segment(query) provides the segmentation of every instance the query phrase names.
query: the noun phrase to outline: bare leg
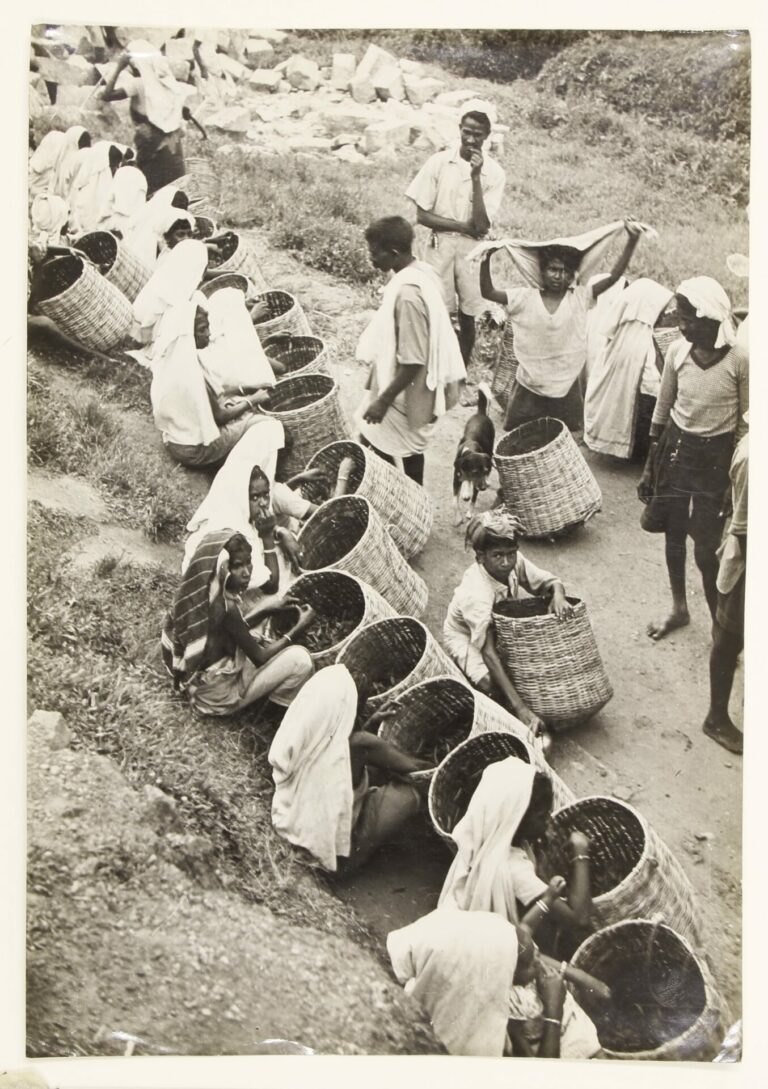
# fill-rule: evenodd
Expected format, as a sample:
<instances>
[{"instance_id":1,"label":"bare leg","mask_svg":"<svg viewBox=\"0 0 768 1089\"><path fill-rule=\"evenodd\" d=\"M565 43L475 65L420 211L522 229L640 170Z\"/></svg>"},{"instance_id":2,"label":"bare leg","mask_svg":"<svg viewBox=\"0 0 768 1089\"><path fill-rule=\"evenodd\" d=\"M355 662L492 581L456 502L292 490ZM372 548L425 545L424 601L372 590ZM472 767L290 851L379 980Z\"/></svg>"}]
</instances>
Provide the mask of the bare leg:
<instances>
[{"instance_id":1,"label":"bare leg","mask_svg":"<svg viewBox=\"0 0 768 1089\"><path fill-rule=\"evenodd\" d=\"M474 316L465 314L459 309L458 313L459 331L459 344L464 364L468 368L470 364L475 341L475 320Z\"/></svg>"},{"instance_id":2,"label":"bare leg","mask_svg":"<svg viewBox=\"0 0 768 1089\"><path fill-rule=\"evenodd\" d=\"M694 550L695 561L701 573L704 591L707 603L714 622L716 618L717 602L718 593L716 585L719 565L715 550L696 543Z\"/></svg>"},{"instance_id":3,"label":"bare leg","mask_svg":"<svg viewBox=\"0 0 768 1089\"><path fill-rule=\"evenodd\" d=\"M686 535L665 533L665 553L672 597L672 611L664 620L648 623L647 634L657 642L670 632L688 624L690 620L687 603L685 579L686 561Z\"/></svg>"},{"instance_id":4,"label":"bare leg","mask_svg":"<svg viewBox=\"0 0 768 1089\"><path fill-rule=\"evenodd\" d=\"M728 708L739 654L743 648L743 635L729 632L715 622L713 629L713 644L710 656L710 707L703 725L703 730L705 734L730 751L739 754L743 752L743 736L730 719Z\"/></svg>"}]
</instances>

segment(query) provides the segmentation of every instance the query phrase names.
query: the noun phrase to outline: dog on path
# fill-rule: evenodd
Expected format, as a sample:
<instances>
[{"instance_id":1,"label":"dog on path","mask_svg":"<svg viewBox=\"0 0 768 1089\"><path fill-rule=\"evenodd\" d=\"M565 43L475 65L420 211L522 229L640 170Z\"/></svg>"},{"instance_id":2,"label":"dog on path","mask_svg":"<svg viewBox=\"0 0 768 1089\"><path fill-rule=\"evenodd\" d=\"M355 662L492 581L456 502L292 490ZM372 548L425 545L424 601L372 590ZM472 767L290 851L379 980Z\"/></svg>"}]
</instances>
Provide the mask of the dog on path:
<instances>
[{"instance_id":1,"label":"dog on path","mask_svg":"<svg viewBox=\"0 0 768 1089\"><path fill-rule=\"evenodd\" d=\"M488 488L488 477L491 471L495 437L494 425L488 414L488 404L492 397L490 389L484 382L478 386L478 410L468 418L458 446L454 466L453 489L455 517L455 524L459 526L464 518L468 520L474 517L477 495Z\"/></svg>"}]
</instances>

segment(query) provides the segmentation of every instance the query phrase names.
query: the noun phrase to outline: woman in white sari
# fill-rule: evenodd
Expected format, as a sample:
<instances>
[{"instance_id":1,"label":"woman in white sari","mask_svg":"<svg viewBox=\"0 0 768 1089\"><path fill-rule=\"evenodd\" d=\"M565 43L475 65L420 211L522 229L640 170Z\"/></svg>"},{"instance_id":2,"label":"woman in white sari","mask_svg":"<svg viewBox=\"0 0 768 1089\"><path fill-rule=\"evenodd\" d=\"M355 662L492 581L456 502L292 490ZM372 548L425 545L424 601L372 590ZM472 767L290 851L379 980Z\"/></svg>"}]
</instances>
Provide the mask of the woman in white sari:
<instances>
[{"instance_id":1,"label":"woman in white sari","mask_svg":"<svg viewBox=\"0 0 768 1089\"><path fill-rule=\"evenodd\" d=\"M122 161L125 148L108 141L100 141L95 145L80 152L78 165L73 177L70 193L70 228L75 235L106 228L111 213L114 176Z\"/></svg>"},{"instance_id":2,"label":"woman in white sari","mask_svg":"<svg viewBox=\"0 0 768 1089\"><path fill-rule=\"evenodd\" d=\"M108 229L118 232L124 240L131 235L146 205L147 182L143 173L134 166L127 165L119 167L114 176L111 211L107 224ZM146 262L148 268L152 266Z\"/></svg>"}]
</instances>

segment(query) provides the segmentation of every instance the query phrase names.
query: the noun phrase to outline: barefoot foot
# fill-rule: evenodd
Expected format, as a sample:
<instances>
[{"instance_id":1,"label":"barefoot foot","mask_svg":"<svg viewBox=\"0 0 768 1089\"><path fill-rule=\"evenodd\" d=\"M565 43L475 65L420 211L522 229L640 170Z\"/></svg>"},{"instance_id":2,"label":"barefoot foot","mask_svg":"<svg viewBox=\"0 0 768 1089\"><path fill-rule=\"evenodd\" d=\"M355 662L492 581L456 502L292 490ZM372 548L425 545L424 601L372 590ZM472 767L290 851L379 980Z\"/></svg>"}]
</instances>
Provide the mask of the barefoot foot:
<instances>
[{"instance_id":1,"label":"barefoot foot","mask_svg":"<svg viewBox=\"0 0 768 1089\"><path fill-rule=\"evenodd\" d=\"M674 611L666 618L662 621L649 623L647 627L647 633L654 641L658 641L674 630L688 625L690 621L690 617L687 610Z\"/></svg>"},{"instance_id":2,"label":"barefoot foot","mask_svg":"<svg viewBox=\"0 0 768 1089\"><path fill-rule=\"evenodd\" d=\"M743 754L743 735L733 723L727 714L719 715L710 711L703 725L703 732L713 740L732 753Z\"/></svg>"}]
</instances>

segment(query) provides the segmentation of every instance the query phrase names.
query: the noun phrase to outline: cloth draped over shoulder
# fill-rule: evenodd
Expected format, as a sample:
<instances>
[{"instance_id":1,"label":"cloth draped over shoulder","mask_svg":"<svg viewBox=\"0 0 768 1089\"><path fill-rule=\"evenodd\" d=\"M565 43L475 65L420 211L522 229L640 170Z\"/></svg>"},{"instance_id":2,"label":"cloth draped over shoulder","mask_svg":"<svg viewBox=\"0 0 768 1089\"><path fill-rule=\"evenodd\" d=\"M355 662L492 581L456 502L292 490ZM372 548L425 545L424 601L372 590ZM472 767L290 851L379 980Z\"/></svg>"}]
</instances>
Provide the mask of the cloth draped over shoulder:
<instances>
[{"instance_id":1,"label":"cloth draped over shoulder","mask_svg":"<svg viewBox=\"0 0 768 1089\"><path fill-rule=\"evenodd\" d=\"M145 175L135 166L123 166L116 171L113 181L111 214L108 223L109 227L120 231L124 240L130 236L146 205L147 181ZM148 269L154 265L154 254L151 262L146 262Z\"/></svg>"},{"instance_id":2,"label":"cloth draped over shoulder","mask_svg":"<svg viewBox=\"0 0 768 1089\"><path fill-rule=\"evenodd\" d=\"M676 294L684 297L696 311L697 316L712 319L720 324L714 347L719 348L733 345L736 341L736 327L733 317L730 299L722 286L712 277L700 276L685 280L676 288Z\"/></svg>"},{"instance_id":3,"label":"cloth draped over shoulder","mask_svg":"<svg viewBox=\"0 0 768 1089\"><path fill-rule=\"evenodd\" d=\"M516 757L510 757L487 766L469 803L466 813L453 830L452 838L457 847L457 854L443 884L438 903L442 907L458 908L464 911L491 911L507 917L515 912L513 897L507 897L504 868L513 838L530 802L535 768Z\"/></svg>"},{"instance_id":4,"label":"cloth draped over shoulder","mask_svg":"<svg viewBox=\"0 0 768 1089\"><path fill-rule=\"evenodd\" d=\"M160 53L158 48L146 40L137 39L129 43L127 49L142 81L146 108L146 116L150 123L166 134L173 133L180 128L182 121L182 110L186 100L196 90L191 86L177 81L174 76L169 61Z\"/></svg>"},{"instance_id":5,"label":"cloth draped over shoulder","mask_svg":"<svg viewBox=\"0 0 768 1089\"><path fill-rule=\"evenodd\" d=\"M87 131L84 126L76 125L68 128L64 134L65 139L61 147L55 167L54 192L69 202L74 174L80 159L80 152L88 149L80 149L79 144L81 138Z\"/></svg>"},{"instance_id":6,"label":"cloth draped over shoulder","mask_svg":"<svg viewBox=\"0 0 768 1089\"><path fill-rule=\"evenodd\" d=\"M208 262L208 252L204 242L192 239L185 239L166 252L156 266L152 275L133 302L134 334L144 345L155 338L157 325L168 309L188 301L197 290ZM207 306L204 296L200 295L200 305ZM154 345L148 354L154 357ZM181 213L179 218L183 218L186 213Z\"/></svg>"},{"instance_id":7,"label":"cloth draped over shoulder","mask_svg":"<svg viewBox=\"0 0 768 1089\"><path fill-rule=\"evenodd\" d=\"M589 374L585 399L585 442L591 450L627 459L631 456L634 440L634 427L641 381L646 365L655 366L656 351L653 336L653 326L672 298L672 291L648 278L640 278L628 286L614 301L604 315L601 330L605 339L603 350Z\"/></svg>"},{"instance_id":8,"label":"cloth draped over shoulder","mask_svg":"<svg viewBox=\"0 0 768 1089\"><path fill-rule=\"evenodd\" d=\"M210 344L200 352L200 361L210 385L217 393L227 389L250 388L275 385L275 377L247 309L243 292L235 288L224 288L215 292L209 297L207 305L210 328Z\"/></svg>"},{"instance_id":9,"label":"cloth draped over shoulder","mask_svg":"<svg viewBox=\"0 0 768 1089\"><path fill-rule=\"evenodd\" d=\"M471 260L479 259L488 251L505 249L528 286L543 287L539 258L540 251L551 246L569 247L582 253L578 274L579 282L584 283L602 264L608 247L625 231L624 221L619 220L575 236L553 238L543 241L535 241L512 238L480 243L467 257ZM654 229L642 224L643 232L647 237L658 237Z\"/></svg>"},{"instance_id":10,"label":"cloth draped over shoulder","mask_svg":"<svg viewBox=\"0 0 768 1089\"><path fill-rule=\"evenodd\" d=\"M221 568L229 559L224 547L234 530L222 528L205 536L199 543L194 556L181 581L171 609L167 615L161 637L161 651L166 668L173 678L176 687L186 687L193 678L202 663L208 637L211 605L221 591Z\"/></svg>"},{"instance_id":11,"label":"cloth draped over shoulder","mask_svg":"<svg viewBox=\"0 0 768 1089\"><path fill-rule=\"evenodd\" d=\"M30 197L52 192L56 193L56 168L61 154L66 144L66 133L56 130L52 130L45 135L30 157L28 167Z\"/></svg>"},{"instance_id":12,"label":"cloth draped over shoulder","mask_svg":"<svg viewBox=\"0 0 768 1089\"><path fill-rule=\"evenodd\" d=\"M499 916L482 911L462 912L437 909L405 927L391 932L387 938L387 949L395 975L404 987L405 992L423 1007L438 1038L452 1055L502 1057L505 1048L509 998L518 958L518 940L515 926Z\"/></svg>"},{"instance_id":13,"label":"cloth draped over shoulder","mask_svg":"<svg viewBox=\"0 0 768 1089\"><path fill-rule=\"evenodd\" d=\"M80 151L70 190L70 227L74 233L80 233L94 231L104 227L108 221L111 212L114 181L109 159L111 147L116 146L112 141L99 141L91 147Z\"/></svg>"},{"instance_id":14,"label":"cloth draped over shoulder","mask_svg":"<svg viewBox=\"0 0 768 1089\"><path fill-rule=\"evenodd\" d=\"M272 805L272 821L275 828L289 842L310 852L327 871L336 871L338 856L348 856L351 848L353 793L349 743L357 712L358 693L353 678L345 666L338 664L323 668L307 681L289 707L276 733L268 755L273 771L275 790Z\"/></svg>"},{"instance_id":15,"label":"cloth draped over shoulder","mask_svg":"<svg viewBox=\"0 0 768 1089\"><path fill-rule=\"evenodd\" d=\"M257 588L270 579L270 572L263 561L263 547L256 531L250 520L249 485L252 469L258 465L273 485L278 453L284 445L284 429L282 423L274 418L265 418L248 429L233 448L214 478L206 497L191 517L186 527L190 535L185 547L182 571L191 563L199 544L206 534L225 526L244 535L252 548L253 571L249 587Z\"/></svg>"},{"instance_id":16,"label":"cloth draped over shoulder","mask_svg":"<svg viewBox=\"0 0 768 1089\"><path fill-rule=\"evenodd\" d=\"M163 236L177 220L185 220L194 228L194 216L170 203L179 190L174 185L167 185L153 194L140 208L124 237L125 244L148 268L154 269L158 259L158 247ZM142 174L144 178L146 191L146 177Z\"/></svg>"},{"instance_id":17,"label":"cloth draped over shoulder","mask_svg":"<svg viewBox=\"0 0 768 1089\"><path fill-rule=\"evenodd\" d=\"M605 339L602 329L606 314L616 299L627 286L629 282L626 276L621 276L614 284L599 295L587 314L586 333L586 374L588 378L591 371L605 346ZM588 278L586 286L591 287L608 277L610 273L597 273Z\"/></svg>"},{"instance_id":18,"label":"cloth draped over shoulder","mask_svg":"<svg viewBox=\"0 0 768 1089\"><path fill-rule=\"evenodd\" d=\"M61 234L67 224L68 216L68 205L64 199L52 193L39 193L33 200L30 211L32 240L44 244L59 244L61 240Z\"/></svg>"}]
</instances>

